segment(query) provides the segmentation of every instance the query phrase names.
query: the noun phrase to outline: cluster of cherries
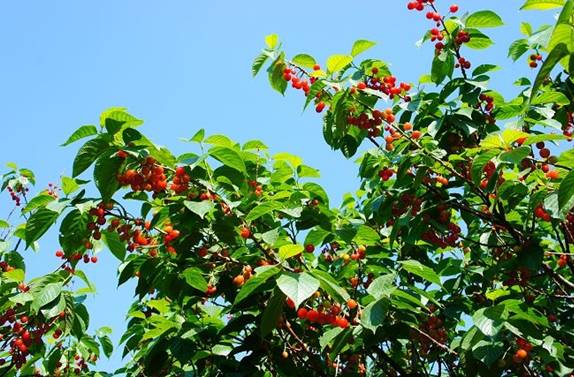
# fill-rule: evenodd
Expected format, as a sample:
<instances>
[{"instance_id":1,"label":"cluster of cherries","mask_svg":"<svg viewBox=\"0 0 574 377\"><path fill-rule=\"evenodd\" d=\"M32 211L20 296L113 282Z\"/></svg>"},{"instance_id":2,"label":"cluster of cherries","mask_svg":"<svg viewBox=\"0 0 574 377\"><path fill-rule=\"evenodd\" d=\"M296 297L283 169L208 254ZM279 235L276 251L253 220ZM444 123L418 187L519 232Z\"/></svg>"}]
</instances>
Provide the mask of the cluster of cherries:
<instances>
[{"instance_id":1,"label":"cluster of cherries","mask_svg":"<svg viewBox=\"0 0 574 377\"><path fill-rule=\"evenodd\" d=\"M503 285L507 286L511 286L518 285L523 287L527 286L530 280L531 276L531 272L526 268L522 267L517 270L508 272L509 278L503 281Z\"/></svg>"},{"instance_id":2,"label":"cluster of cherries","mask_svg":"<svg viewBox=\"0 0 574 377\"><path fill-rule=\"evenodd\" d=\"M513 356L513 361L516 363L523 363L528 357L533 348L532 344L530 343L526 340L522 338L518 338L516 341L516 345L518 346L518 349Z\"/></svg>"},{"instance_id":3,"label":"cluster of cherries","mask_svg":"<svg viewBox=\"0 0 574 377\"><path fill-rule=\"evenodd\" d=\"M252 273L253 271L251 266L247 265L242 268L242 272L234 277L232 281L233 283L236 287L240 287L248 280L252 277Z\"/></svg>"},{"instance_id":4,"label":"cluster of cherries","mask_svg":"<svg viewBox=\"0 0 574 377\"><path fill-rule=\"evenodd\" d=\"M148 156L138 169L131 169L127 170L122 174L117 177L117 178L121 185L125 186L129 185L134 192L143 191L153 192L157 193L165 191L167 187L167 178L165 174L163 166L157 164L155 159ZM120 157L119 151L117 156Z\"/></svg>"},{"instance_id":5,"label":"cluster of cherries","mask_svg":"<svg viewBox=\"0 0 574 377\"><path fill-rule=\"evenodd\" d=\"M412 194L405 193L401 195L398 201L393 202L391 213L396 219L410 210L412 216L416 216L422 208L423 200L419 198ZM392 222L386 224L389 226L394 224L394 220L390 221Z\"/></svg>"},{"instance_id":6,"label":"cluster of cherries","mask_svg":"<svg viewBox=\"0 0 574 377\"><path fill-rule=\"evenodd\" d=\"M566 123L562 126L563 135L567 137L569 142L573 140L574 128L574 117L572 113L571 112L567 112L567 119Z\"/></svg>"},{"instance_id":7,"label":"cluster of cherries","mask_svg":"<svg viewBox=\"0 0 574 377\"><path fill-rule=\"evenodd\" d=\"M262 195L263 191L263 187L258 182L254 180L250 180L248 183L250 187L254 190L254 194L258 197Z\"/></svg>"},{"instance_id":8,"label":"cluster of cherries","mask_svg":"<svg viewBox=\"0 0 574 377\"><path fill-rule=\"evenodd\" d=\"M446 329L444 326L443 320L439 317L434 315L430 315L428 319L419 325L419 329L425 334L429 336L437 342L441 344L445 344L448 339L448 334ZM426 336L418 332L414 334L421 346L420 351L421 355L426 356L432 351L435 346L434 342Z\"/></svg>"},{"instance_id":9,"label":"cluster of cherries","mask_svg":"<svg viewBox=\"0 0 574 377\"><path fill-rule=\"evenodd\" d=\"M312 324L324 325L329 324L343 329L349 327L349 323L348 319L341 315L341 308L338 304L331 305L326 311L322 308L318 309L309 309L302 307L297 310L297 315L299 319L307 321Z\"/></svg>"},{"instance_id":10,"label":"cluster of cherries","mask_svg":"<svg viewBox=\"0 0 574 377\"><path fill-rule=\"evenodd\" d=\"M0 339L5 341L3 346L10 345L9 353L11 357L11 361L18 370L25 364L31 348L35 345L42 344L42 336L50 331L56 321L61 320L65 318L65 312L60 313L49 323L44 322L36 323L25 314L18 314L14 308L8 308L0 317L0 326L5 326L0 328ZM58 331L62 332L62 329L56 329L53 336L56 340L60 335L56 336ZM6 363L6 358L0 358L0 366Z\"/></svg>"},{"instance_id":11,"label":"cluster of cherries","mask_svg":"<svg viewBox=\"0 0 574 377\"><path fill-rule=\"evenodd\" d=\"M383 76L379 75L380 70L376 67L371 67L371 74L366 81L362 81L357 84L356 88L351 88L351 94L355 93L356 89L360 90L370 89L381 92L386 95L388 95L391 100L396 96L400 96L406 102L410 101L410 97L406 95L411 89L411 85L408 83L402 82L397 86L397 79L394 75Z\"/></svg>"},{"instance_id":12,"label":"cluster of cherries","mask_svg":"<svg viewBox=\"0 0 574 377\"><path fill-rule=\"evenodd\" d=\"M423 241L430 243L440 248L445 248L448 246L455 247L460 237L461 229L456 223L451 222L451 218L452 214L450 209L446 205L442 204L437 206L437 211L436 216L432 216L441 224L446 225L447 231L443 232L433 228L429 229L423 233L421 237ZM431 217L427 212L423 216L423 222L429 222Z\"/></svg>"},{"instance_id":13,"label":"cluster of cherries","mask_svg":"<svg viewBox=\"0 0 574 377\"><path fill-rule=\"evenodd\" d=\"M9 186L7 188L8 193L10 194L11 198L15 203L16 206L20 206L21 202L21 196L23 196L29 189L24 187L23 185L18 183L14 188L13 188Z\"/></svg>"},{"instance_id":14,"label":"cluster of cherries","mask_svg":"<svg viewBox=\"0 0 574 377\"><path fill-rule=\"evenodd\" d=\"M557 264L560 268L563 268L567 266L570 260L570 259L569 255L565 254L561 254L558 259Z\"/></svg>"},{"instance_id":15,"label":"cluster of cherries","mask_svg":"<svg viewBox=\"0 0 574 377\"><path fill-rule=\"evenodd\" d=\"M58 192L57 192L59 188L54 184L53 183L49 183L48 185L47 194L51 196L55 199L58 199L59 197Z\"/></svg>"},{"instance_id":16,"label":"cluster of cherries","mask_svg":"<svg viewBox=\"0 0 574 377\"><path fill-rule=\"evenodd\" d=\"M538 66L538 62L542 61L543 58L542 55L538 54L531 54L529 57L529 66L532 68L537 68Z\"/></svg>"},{"instance_id":17,"label":"cluster of cherries","mask_svg":"<svg viewBox=\"0 0 574 377\"><path fill-rule=\"evenodd\" d=\"M551 221L551 216L549 212L547 212L542 204L540 204L536 206L534 210L534 215L535 217L543 220L548 222Z\"/></svg>"},{"instance_id":18,"label":"cluster of cherries","mask_svg":"<svg viewBox=\"0 0 574 377\"><path fill-rule=\"evenodd\" d=\"M187 173L184 167L181 166L176 168L175 172L175 176L170 187L177 195L188 190L189 188L190 177Z\"/></svg>"}]
</instances>

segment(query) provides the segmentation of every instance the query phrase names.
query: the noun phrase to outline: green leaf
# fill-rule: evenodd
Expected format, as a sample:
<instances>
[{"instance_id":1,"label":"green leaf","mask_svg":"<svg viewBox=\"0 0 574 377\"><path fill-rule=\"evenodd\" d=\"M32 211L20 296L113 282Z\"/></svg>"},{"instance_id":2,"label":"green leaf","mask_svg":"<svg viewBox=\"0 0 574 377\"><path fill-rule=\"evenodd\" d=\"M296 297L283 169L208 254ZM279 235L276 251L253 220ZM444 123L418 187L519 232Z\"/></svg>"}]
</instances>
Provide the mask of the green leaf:
<instances>
[{"instance_id":1,"label":"green leaf","mask_svg":"<svg viewBox=\"0 0 574 377\"><path fill-rule=\"evenodd\" d=\"M438 85L442 83L447 76L451 76L454 70L454 58L452 54L443 53L436 56L433 60L431 71L431 76L432 82Z\"/></svg>"},{"instance_id":2,"label":"green leaf","mask_svg":"<svg viewBox=\"0 0 574 377\"><path fill-rule=\"evenodd\" d=\"M210 200L204 200L199 202L191 201L184 201L184 206L194 213L198 215L199 217L203 219L207 213L209 213L215 206L214 202Z\"/></svg>"},{"instance_id":3,"label":"green leaf","mask_svg":"<svg viewBox=\"0 0 574 377\"><path fill-rule=\"evenodd\" d=\"M187 284L201 292L205 292L208 287L208 283L204 277L201 271L197 268L187 268L182 272L182 276L183 276Z\"/></svg>"},{"instance_id":4,"label":"green leaf","mask_svg":"<svg viewBox=\"0 0 574 377\"><path fill-rule=\"evenodd\" d=\"M9 281L17 282L18 283L24 281L25 277L25 273L24 270L20 269L15 269L10 271L4 272L2 276Z\"/></svg>"},{"instance_id":5,"label":"green leaf","mask_svg":"<svg viewBox=\"0 0 574 377\"><path fill-rule=\"evenodd\" d=\"M61 145L62 146L66 146L76 141L89 136L96 135L98 132L96 126L92 125L86 125L79 128L68 138L66 142Z\"/></svg>"},{"instance_id":6,"label":"green leaf","mask_svg":"<svg viewBox=\"0 0 574 377\"><path fill-rule=\"evenodd\" d=\"M472 14L466 19L465 26L468 28L481 28L498 27L504 25L502 20L499 15L492 11L488 10L482 10L484 11L479 11Z\"/></svg>"},{"instance_id":7,"label":"green leaf","mask_svg":"<svg viewBox=\"0 0 574 377\"><path fill-rule=\"evenodd\" d=\"M283 60L284 56L281 54L271 65L268 70L268 79L272 88L283 95L287 87L287 82L283 76L285 67L286 67L285 63Z\"/></svg>"},{"instance_id":8,"label":"green leaf","mask_svg":"<svg viewBox=\"0 0 574 377\"><path fill-rule=\"evenodd\" d=\"M109 141L102 136L93 139L84 144L79 150L74 160L73 165L73 177L77 177L79 175L92 165L92 164L109 146Z\"/></svg>"},{"instance_id":9,"label":"green leaf","mask_svg":"<svg viewBox=\"0 0 574 377\"><path fill-rule=\"evenodd\" d=\"M487 64L482 64L475 69L473 70L472 75L474 77L490 72L496 71L500 70L500 67L495 65Z\"/></svg>"},{"instance_id":10,"label":"green leaf","mask_svg":"<svg viewBox=\"0 0 574 377\"><path fill-rule=\"evenodd\" d=\"M67 196L76 191L80 188L80 184L74 179L70 177L64 176L61 178L62 186L62 190L66 196Z\"/></svg>"},{"instance_id":11,"label":"green leaf","mask_svg":"<svg viewBox=\"0 0 574 377\"><path fill-rule=\"evenodd\" d=\"M470 41L464 45L467 47L478 50L483 49L490 47L494 42L486 35L477 30L470 30Z\"/></svg>"},{"instance_id":12,"label":"green leaf","mask_svg":"<svg viewBox=\"0 0 574 377\"><path fill-rule=\"evenodd\" d=\"M533 33L532 25L526 22L522 22L520 26L520 32L526 36L528 37L532 35Z\"/></svg>"},{"instance_id":13,"label":"green leaf","mask_svg":"<svg viewBox=\"0 0 574 377\"><path fill-rule=\"evenodd\" d=\"M528 156L531 152L531 148L524 146L513 149L513 150L510 151L502 153L499 158L503 161L506 161L511 162L515 164L520 164L522 160Z\"/></svg>"},{"instance_id":14,"label":"green leaf","mask_svg":"<svg viewBox=\"0 0 574 377\"><path fill-rule=\"evenodd\" d=\"M367 292L376 299L378 300L384 297L389 297L397 288L395 280L396 280L396 273L393 273L380 276L371 282L371 283L367 289Z\"/></svg>"},{"instance_id":15,"label":"green leaf","mask_svg":"<svg viewBox=\"0 0 574 377\"><path fill-rule=\"evenodd\" d=\"M292 58L292 62L296 65L306 68L308 68L312 69L316 63L316 61L311 55L305 54L298 54Z\"/></svg>"},{"instance_id":16,"label":"green leaf","mask_svg":"<svg viewBox=\"0 0 574 377\"><path fill-rule=\"evenodd\" d=\"M48 284L40 290L38 294L35 295L34 300L31 305L31 311L37 312L41 308L47 304L53 301L61 295L62 289L62 282L52 283Z\"/></svg>"},{"instance_id":17,"label":"green leaf","mask_svg":"<svg viewBox=\"0 0 574 377\"><path fill-rule=\"evenodd\" d=\"M125 161L122 159L113 155L116 153L106 153L97 159L94 169L94 182L100 193L104 202L109 201L115 192L120 188L120 184L117 178L117 176L121 168Z\"/></svg>"},{"instance_id":18,"label":"green leaf","mask_svg":"<svg viewBox=\"0 0 574 377\"><path fill-rule=\"evenodd\" d=\"M197 142L199 143L203 141L205 136L205 131L204 129L200 129L188 140L190 141Z\"/></svg>"},{"instance_id":19,"label":"green leaf","mask_svg":"<svg viewBox=\"0 0 574 377\"><path fill-rule=\"evenodd\" d=\"M265 53L262 53L256 57L253 62L252 67L252 75L255 77L259 72L264 64L267 60L269 56Z\"/></svg>"},{"instance_id":20,"label":"green leaf","mask_svg":"<svg viewBox=\"0 0 574 377\"><path fill-rule=\"evenodd\" d=\"M545 92L533 99L531 103L533 105L541 104L554 103L560 105L569 105L570 101L567 96L560 92L552 91L548 91L550 92Z\"/></svg>"},{"instance_id":21,"label":"green leaf","mask_svg":"<svg viewBox=\"0 0 574 377\"><path fill-rule=\"evenodd\" d=\"M319 342L322 351L328 346L332 346L332 344L335 339L344 329L343 329L339 327L334 327L324 332L322 336L319 338Z\"/></svg>"},{"instance_id":22,"label":"green leaf","mask_svg":"<svg viewBox=\"0 0 574 377\"><path fill-rule=\"evenodd\" d=\"M118 259L123 262L125 258L126 252L126 246L124 242L120 238L118 233L113 231L109 232L107 231L102 232L104 242L107 246L112 254Z\"/></svg>"},{"instance_id":23,"label":"green leaf","mask_svg":"<svg viewBox=\"0 0 574 377\"><path fill-rule=\"evenodd\" d=\"M283 204L279 202L275 201L265 202L260 204L253 208L245 218L246 221L250 222L264 215L280 209L284 208Z\"/></svg>"},{"instance_id":24,"label":"green leaf","mask_svg":"<svg viewBox=\"0 0 574 377\"><path fill-rule=\"evenodd\" d=\"M359 226L356 234L353 239L355 243L364 245L369 246L375 245L381 240L381 235L371 227L364 225Z\"/></svg>"},{"instance_id":25,"label":"green leaf","mask_svg":"<svg viewBox=\"0 0 574 377\"><path fill-rule=\"evenodd\" d=\"M473 348L472 352L475 357L479 360L483 362L487 367L490 367L498 360L503 356L506 348L502 342L498 341L493 343L492 341L480 340Z\"/></svg>"},{"instance_id":26,"label":"green leaf","mask_svg":"<svg viewBox=\"0 0 574 377\"><path fill-rule=\"evenodd\" d=\"M332 55L328 57L326 65L327 69L329 73L333 73L337 72L341 70L351 63L353 61L353 57L349 55L342 55L338 54L336 55Z\"/></svg>"},{"instance_id":27,"label":"green leaf","mask_svg":"<svg viewBox=\"0 0 574 377\"><path fill-rule=\"evenodd\" d=\"M23 208L22 213L24 214L32 211L36 209L44 207L49 203L55 200L56 199L52 196L48 194L39 194L30 200L27 205Z\"/></svg>"},{"instance_id":28,"label":"green leaf","mask_svg":"<svg viewBox=\"0 0 574 377\"><path fill-rule=\"evenodd\" d=\"M278 44L279 38L277 34L270 34L266 36L265 37L265 43L269 49L274 49Z\"/></svg>"},{"instance_id":29,"label":"green leaf","mask_svg":"<svg viewBox=\"0 0 574 377\"><path fill-rule=\"evenodd\" d=\"M479 309L472 316L475 326L480 329L483 334L489 336L494 336L498 331L506 319L506 313L504 305L499 305L492 307Z\"/></svg>"},{"instance_id":30,"label":"green leaf","mask_svg":"<svg viewBox=\"0 0 574 377\"><path fill-rule=\"evenodd\" d=\"M365 307L361 316L361 325L367 329L375 333L377 328L384 323L388 307L388 304L386 300L385 299L374 301Z\"/></svg>"},{"instance_id":31,"label":"green leaf","mask_svg":"<svg viewBox=\"0 0 574 377\"><path fill-rule=\"evenodd\" d=\"M441 282L440 278L430 267L426 266L419 262L415 260L407 260L405 261L401 261L399 262L402 266L403 269L428 281L441 286Z\"/></svg>"},{"instance_id":32,"label":"green leaf","mask_svg":"<svg viewBox=\"0 0 574 377\"><path fill-rule=\"evenodd\" d=\"M121 107L113 107L108 109L101 113L100 118L100 125L105 128L110 135L114 135L122 130L129 128L136 127L143 124L143 121L135 117L127 112L125 108Z\"/></svg>"},{"instance_id":33,"label":"green leaf","mask_svg":"<svg viewBox=\"0 0 574 377\"><path fill-rule=\"evenodd\" d=\"M512 58L513 61L516 61L528 51L529 51L530 47L528 41L525 39L520 39L515 41L510 45L508 53L508 57Z\"/></svg>"},{"instance_id":34,"label":"green leaf","mask_svg":"<svg viewBox=\"0 0 574 377\"><path fill-rule=\"evenodd\" d=\"M41 208L31 215L26 225L25 232L25 240L27 245L31 245L35 241L39 239L58 219L59 213L45 208Z\"/></svg>"},{"instance_id":35,"label":"green leaf","mask_svg":"<svg viewBox=\"0 0 574 377\"><path fill-rule=\"evenodd\" d=\"M258 288L266 282L272 277L276 275L281 272L280 268L276 266L266 266L255 269L255 273L242 287L235 299L234 306L238 304L248 297Z\"/></svg>"},{"instance_id":36,"label":"green leaf","mask_svg":"<svg viewBox=\"0 0 574 377\"><path fill-rule=\"evenodd\" d=\"M566 3L566 0L527 0L520 9L523 10L546 10L551 9L558 8L562 6Z\"/></svg>"},{"instance_id":37,"label":"green leaf","mask_svg":"<svg viewBox=\"0 0 574 377\"><path fill-rule=\"evenodd\" d=\"M105 335L101 336L97 336L105 356L109 359L113 352L113 344L109 336Z\"/></svg>"},{"instance_id":38,"label":"green leaf","mask_svg":"<svg viewBox=\"0 0 574 377\"><path fill-rule=\"evenodd\" d=\"M299 273L283 272L277 279L277 284L281 291L295 303L295 307L298 308L302 303L319 289L321 283L317 279L307 273Z\"/></svg>"},{"instance_id":39,"label":"green leaf","mask_svg":"<svg viewBox=\"0 0 574 377\"><path fill-rule=\"evenodd\" d=\"M204 143L212 145L227 147L234 147L235 143L231 139L224 135L216 134L217 135L212 135L208 137L204 140Z\"/></svg>"},{"instance_id":40,"label":"green leaf","mask_svg":"<svg viewBox=\"0 0 574 377\"><path fill-rule=\"evenodd\" d=\"M283 312L283 308L285 300L285 296L279 289L275 289L272 296L267 303L267 305L262 315L261 326L260 325L261 336L264 337L271 333L276 327L280 317Z\"/></svg>"},{"instance_id":41,"label":"green leaf","mask_svg":"<svg viewBox=\"0 0 574 377\"><path fill-rule=\"evenodd\" d=\"M368 40L358 40L356 41L355 41L352 48L351 55L354 57L371 48L376 45L376 43Z\"/></svg>"},{"instance_id":42,"label":"green leaf","mask_svg":"<svg viewBox=\"0 0 574 377\"><path fill-rule=\"evenodd\" d=\"M568 174L562 181L559 187L558 194L558 201L561 212L565 213L571 210L574 206L574 170L571 170Z\"/></svg>"},{"instance_id":43,"label":"green leaf","mask_svg":"<svg viewBox=\"0 0 574 377\"><path fill-rule=\"evenodd\" d=\"M280 247L278 253L281 260L286 260L294 256L301 254L301 253L304 249L305 248L301 245L295 244L287 244L289 245L284 245Z\"/></svg>"},{"instance_id":44,"label":"green leaf","mask_svg":"<svg viewBox=\"0 0 574 377\"><path fill-rule=\"evenodd\" d=\"M346 302L350 297L348 293L344 288L340 286L336 279L333 276L326 272L317 269L310 272L315 277L320 281L320 287L332 297L339 302L342 303Z\"/></svg>"},{"instance_id":45,"label":"green leaf","mask_svg":"<svg viewBox=\"0 0 574 377\"><path fill-rule=\"evenodd\" d=\"M239 153L233 149L229 148L230 147L215 146L208 151L210 156L211 156L225 165L242 173L246 173L246 169L245 164Z\"/></svg>"}]
</instances>

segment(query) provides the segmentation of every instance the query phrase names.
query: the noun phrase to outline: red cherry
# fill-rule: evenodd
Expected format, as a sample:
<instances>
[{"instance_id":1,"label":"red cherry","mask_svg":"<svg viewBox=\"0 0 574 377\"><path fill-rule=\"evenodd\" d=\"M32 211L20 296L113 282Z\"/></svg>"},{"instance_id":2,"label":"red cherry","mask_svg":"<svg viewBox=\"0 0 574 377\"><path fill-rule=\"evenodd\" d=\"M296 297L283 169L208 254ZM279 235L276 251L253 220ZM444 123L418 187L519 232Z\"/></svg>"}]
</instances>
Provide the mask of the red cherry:
<instances>
[{"instance_id":1,"label":"red cherry","mask_svg":"<svg viewBox=\"0 0 574 377\"><path fill-rule=\"evenodd\" d=\"M317 104L315 109L317 113L321 113L324 109L325 107L325 103L321 101Z\"/></svg>"},{"instance_id":2,"label":"red cherry","mask_svg":"<svg viewBox=\"0 0 574 377\"><path fill-rule=\"evenodd\" d=\"M455 4L451 5L449 9L451 13L455 13L459 10L459 6Z\"/></svg>"},{"instance_id":3,"label":"red cherry","mask_svg":"<svg viewBox=\"0 0 574 377\"><path fill-rule=\"evenodd\" d=\"M315 249L315 246L312 244L307 244L305 247L305 251L309 253L313 253Z\"/></svg>"},{"instance_id":4,"label":"red cherry","mask_svg":"<svg viewBox=\"0 0 574 377\"><path fill-rule=\"evenodd\" d=\"M247 239L252 236L250 235L252 234L250 229L246 227L242 227L240 231L240 235L243 239Z\"/></svg>"},{"instance_id":5,"label":"red cherry","mask_svg":"<svg viewBox=\"0 0 574 377\"><path fill-rule=\"evenodd\" d=\"M177 167L175 172L176 176L182 176L186 174L185 168L181 166Z\"/></svg>"},{"instance_id":6,"label":"red cherry","mask_svg":"<svg viewBox=\"0 0 574 377\"><path fill-rule=\"evenodd\" d=\"M56 251L55 255L60 258L64 257L65 254L64 253L62 250L57 250L59 251Z\"/></svg>"},{"instance_id":7,"label":"red cherry","mask_svg":"<svg viewBox=\"0 0 574 377\"><path fill-rule=\"evenodd\" d=\"M307 316L308 310L304 308L300 308L297 312L297 315L299 319L305 319Z\"/></svg>"},{"instance_id":8,"label":"red cherry","mask_svg":"<svg viewBox=\"0 0 574 377\"><path fill-rule=\"evenodd\" d=\"M321 68L319 64L315 64L313 67L313 70L316 71L320 70Z\"/></svg>"},{"instance_id":9,"label":"red cherry","mask_svg":"<svg viewBox=\"0 0 574 377\"><path fill-rule=\"evenodd\" d=\"M96 256L92 256L91 258L91 262L93 263L97 263L98 259Z\"/></svg>"}]
</instances>

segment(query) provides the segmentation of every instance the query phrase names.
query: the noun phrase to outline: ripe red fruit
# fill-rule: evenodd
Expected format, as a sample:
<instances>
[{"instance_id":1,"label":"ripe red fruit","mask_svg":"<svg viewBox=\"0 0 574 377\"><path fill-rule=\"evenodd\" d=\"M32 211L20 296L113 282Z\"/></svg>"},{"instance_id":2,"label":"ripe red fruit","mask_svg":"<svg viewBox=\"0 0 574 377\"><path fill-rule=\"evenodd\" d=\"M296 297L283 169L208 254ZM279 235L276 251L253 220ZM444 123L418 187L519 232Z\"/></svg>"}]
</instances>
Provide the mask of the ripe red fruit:
<instances>
[{"instance_id":1,"label":"ripe red fruit","mask_svg":"<svg viewBox=\"0 0 574 377\"><path fill-rule=\"evenodd\" d=\"M233 280L233 284L237 287L239 287L243 285L245 281L245 277L244 279L243 275L236 275Z\"/></svg>"},{"instance_id":2,"label":"ripe red fruit","mask_svg":"<svg viewBox=\"0 0 574 377\"><path fill-rule=\"evenodd\" d=\"M449 9L451 13L456 13L459 9L458 5L454 4L452 5L451 5Z\"/></svg>"},{"instance_id":3,"label":"ripe red fruit","mask_svg":"<svg viewBox=\"0 0 574 377\"><path fill-rule=\"evenodd\" d=\"M297 312L297 315L299 319L305 319L307 316L308 310L304 308L300 308Z\"/></svg>"},{"instance_id":4,"label":"ripe red fruit","mask_svg":"<svg viewBox=\"0 0 574 377\"><path fill-rule=\"evenodd\" d=\"M527 358L528 354L528 352L527 351L523 349L520 349L515 353L514 358L517 360L522 361Z\"/></svg>"},{"instance_id":5,"label":"ripe red fruit","mask_svg":"<svg viewBox=\"0 0 574 377\"><path fill-rule=\"evenodd\" d=\"M417 130L416 130L412 132L411 137L416 140L420 138L421 136L421 132Z\"/></svg>"},{"instance_id":6,"label":"ripe red fruit","mask_svg":"<svg viewBox=\"0 0 574 377\"><path fill-rule=\"evenodd\" d=\"M313 253L315 249L315 246L312 244L307 244L305 247L305 251L309 253Z\"/></svg>"},{"instance_id":7,"label":"ripe red fruit","mask_svg":"<svg viewBox=\"0 0 574 377\"><path fill-rule=\"evenodd\" d=\"M320 315L318 311L314 309L307 311L307 320L311 322L315 322L319 319Z\"/></svg>"},{"instance_id":8,"label":"ripe red fruit","mask_svg":"<svg viewBox=\"0 0 574 377\"><path fill-rule=\"evenodd\" d=\"M29 317L25 315L22 315L20 318L20 322L23 323L27 323L29 321Z\"/></svg>"},{"instance_id":9,"label":"ripe red fruit","mask_svg":"<svg viewBox=\"0 0 574 377\"><path fill-rule=\"evenodd\" d=\"M245 239L246 239L252 236L250 235L252 234L250 229L246 227L242 227L240 231L240 236Z\"/></svg>"},{"instance_id":10,"label":"ripe red fruit","mask_svg":"<svg viewBox=\"0 0 574 377\"><path fill-rule=\"evenodd\" d=\"M62 250L57 250L59 251L56 251L55 255L60 258L64 257L65 254L64 253Z\"/></svg>"},{"instance_id":11,"label":"ripe red fruit","mask_svg":"<svg viewBox=\"0 0 574 377\"><path fill-rule=\"evenodd\" d=\"M335 321L335 324L339 327L343 328L343 329L348 327L349 325L349 323L347 319L342 317L337 317Z\"/></svg>"},{"instance_id":12,"label":"ripe red fruit","mask_svg":"<svg viewBox=\"0 0 574 377\"><path fill-rule=\"evenodd\" d=\"M185 168L181 166L177 167L175 172L176 176L182 176L186 174Z\"/></svg>"},{"instance_id":13,"label":"ripe red fruit","mask_svg":"<svg viewBox=\"0 0 574 377\"><path fill-rule=\"evenodd\" d=\"M538 65L536 61L532 61L529 63L529 67L532 68L537 68Z\"/></svg>"},{"instance_id":14,"label":"ripe red fruit","mask_svg":"<svg viewBox=\"0 0 574 377\"><path fill-rule=\"evenodd\" d=\"M356 308L358 304L357 303L354 299L348 299L346 303L349 309L351 309L351 310Z\"/></svg>"},{"instance_id":15,"label":"ripe red fruit","mask_svg":"<svg viewBox=\"0 0 574 377\"><path fill-rule=\"evenodd\" d=\"M98 259L96 256L92 256L91 258L91 262L93 263L97 263Z\"/></svg>"},{"instance_id":16,"label":"ripe red fruit","mask_svg":"<svg viewBox=\"0 0 574 377\"><path fill-rule=\"evenodd\" d=\"M122 150L121 150L117 152L116 156L119 158L124 159L128 157L126 156L128 156L126 152Z\"/></svg>"},{"instance_id":17,"label":"ripe red fruit","mask_svg":"<svg viewBox=\"0 0 574 377\"><path fill-rule=\"evenodd\" d=\"M559 178L559 172L556 170L551 170L546 173L546 177L551 180L554 180Z\"/></svg>"},{"instance_id":18,"label":"ripe red fruit","mask_svg":"<svg viewBox=\"0 0 574 377\"><path fill-rule=\"evenodd\" d=\"M544 158L548 158L550 155L550 150L546 148L542 148L539 152L541 157Z\"/></svg>"},{"instance_id":19,"label":"ripe red fruit","mask_svg":"<svg viewBox=\"0 0 574 377\"><path fill-rule=\"evenodd\" d=\"M366 88L366 84L364 82L360 82L357 84L357 88L361 90L367 89Z\"/></svg>"},{"instance_id":20,"label":"ripe red fruit","mask_svg":"<svg viewBox=\"0 0 574 377\"><path fill-rule=\"evenodd\" d=\"M316 109L315 107L317 113L321 113L324 109L325 107L325 103L321 101L322 102L320 102L316 105Z\"/></svg>"},{"instance_id":21,"label":"ripe red fruit","mask_svg":"<svg viewBox=\"0 0 574 377\"><path fill-rule=\"evenodd\" d=\"M319 64L315 64L313 67L313 70L316 71L320 70L321 68Z\"/></svg>"}]
</instances>

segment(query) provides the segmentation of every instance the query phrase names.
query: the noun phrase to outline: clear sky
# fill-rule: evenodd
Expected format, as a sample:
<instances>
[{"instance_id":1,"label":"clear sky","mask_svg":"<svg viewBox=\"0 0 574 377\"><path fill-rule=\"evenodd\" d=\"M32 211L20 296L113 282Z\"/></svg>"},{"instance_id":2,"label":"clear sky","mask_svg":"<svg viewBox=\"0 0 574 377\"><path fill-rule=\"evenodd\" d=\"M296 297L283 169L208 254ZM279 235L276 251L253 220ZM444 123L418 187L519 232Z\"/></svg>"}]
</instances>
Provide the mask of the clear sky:
<instances>
[{"instance_id":1,"label":"clear sky","mask_svg":"<svg viewBox=\"0 0 574 377\"><path fill-rule=\"evenodd\" d=\"M186 145L177 139L190 136L201 127L209 133L224 133L237 140L262 139L274 152L288 151L303 157L307 164L321 169L321 182L337 204L342 194L357 189L356 169L353 163L332 152L322 139L321 122L313 110L301 114L303 98L299 92L288 92L285 98L270 89L264 76L251 78L251 62L263 46L263 36L278 32L288 53L311 53L323 63L329 54L349 52L354 39L370 39L379 44L364 56L387 60L399 80L416 82L420 75L430 70L431 46L416 49L415 43L430 24L423 15L407 11L406 0L372 0L352 1L330 0L272 2L268 1L116 0L85 1L62 0L58 1L0 1L0 131L0 163L12 161L36 171L40 188L71 173L72 160L78 145L65 148L58 147L79 125L96 124L100 112L110 106L124 106L147 123L140 129L157 143L169 146L176 154L185 151ZM519 73L532 76L524 60L513 64L507 57L507 46L519 36L519 21L552 23L553 12L519 12L521 0L459 0L461 10L495 9L504 19L506 26L486 31L497 43L488 50L467 55L475 66L486 62L504 65L505 69L496 73L491 86L509 97L514 92L512 83ZM88 300L93 328L110 324L116 341L125 328L124 314L132 300L130 286L116 287L117 259L104 251L97 265L84 268L98 288L98 294ZM43 239L40 252L25 251L29 278L56 268L57 235L53 232ZM110 361L101 361L101 367L110 371L121 365L120 351ZM8 193L3 193L0 199L0 216L4 216L11 205ZM452 2L436 0L437 5L445 11Z\"/></svg>"}]
</instances>

